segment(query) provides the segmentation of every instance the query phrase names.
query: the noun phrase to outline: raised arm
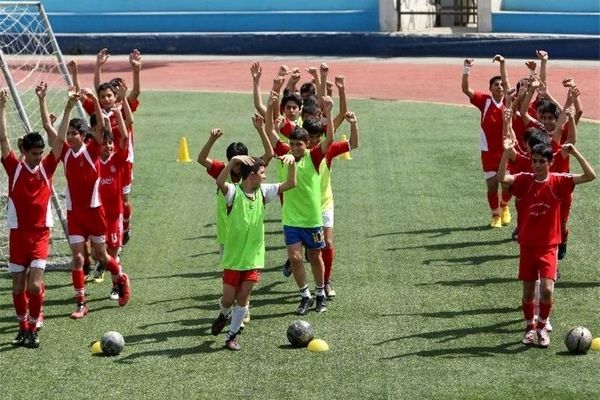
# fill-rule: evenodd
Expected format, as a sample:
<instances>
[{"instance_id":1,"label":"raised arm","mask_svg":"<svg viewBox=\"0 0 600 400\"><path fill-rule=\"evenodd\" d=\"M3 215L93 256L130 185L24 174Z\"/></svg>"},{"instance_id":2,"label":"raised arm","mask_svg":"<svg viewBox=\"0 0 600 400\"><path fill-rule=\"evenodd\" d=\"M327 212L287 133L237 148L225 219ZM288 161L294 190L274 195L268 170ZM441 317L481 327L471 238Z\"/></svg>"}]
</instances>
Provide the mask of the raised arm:
<instances>
[{"instance_id":1,"label":"raised arm","mask_svg":"<svg viewBox=\"0 0 600 400\"><path fill-rule=\"evenodd\" d=\"M351 130L349 142L352 150L358 148L359 144L359 132L357 118L354 112L347 112L345 116L346 121L350 124Z\"/></svg>"},{"instance_id":2,"label":"raised arm","mask_svg":"<svg viewBox=\"0 0 600 400\"><path fill-rule=\"evenodd\" d=\"M217 178L216 183L220 191L225 195L228 193L228 187L226 184L227 179L231 172L233 165L239 163L243 163L249 165L253 165L254 161L252 157L245 155L237 155L239 156L234 156L221 172Z\"/></svg>"},{"instance_id":3,"label":"raised arm","mask_svg":"<svg viewBox=\"0 0 600 400\"><path fill-rule=\"evenodd\" d=\"M503 112L503 144L505 149L508 149L508 160L515 161L516 157L516 151L514 147L516 142L516 138L512 129L512 116L513 114L511 108L505 108Z\"/></svg>"},{"instance_id":4,"label":"raised arm","mask_svg":"<svg viewBox=\"0 0 600 400\"><path fill-rule=\"evenodd\" d=\"M334 131L333 120L332 116L333 100L328 96L323 97L323 108L322 112L324 117L326 118L326 122L327 126L325 138L320 143L322 153L326 154L329 147L333 141L334 137Z\"/></svg>"},{"instance_id":5,"label":"raised arm","mask_svg":"<svg viewBox=\"0 0 600 400\"><path fill-rule=\"evenodd\" d=\"M272 147L274 148L279 140L277 133L275 131L274 124L275 120L268 118L265 121L265 131L267 136L270 141ZM272 91L269 96L267 107L266 115L273 115L273 107L277 104L279 104L278 99L278 95L276 92Z\"/></svg>"},{"instance_id":6,"label":"raised arm","mask_svg":"<svg viewBox=\"0 0 600 400\"><path fill-rule=\"evenodd\" d=\"M501 55L495 55L493 59L493 62L499 62L500 66L500 73L502 85L505 93L507 93L510 89L510 85L508 77L506 63L506 59Z\"/></svg>"},{"instance_id":7,"label":"raised arm","mask_svg":"<svg viewBox=\"0 0 600 400\"><path fill-rule=\"evenodd\" d=\"M54 155L55 159L59 160L62 152L63 145L65 141L67 132L69 127L70 115L73 108L77 102L81 98L81 94L72 87L68 90L68 99L64 110L62 119L57 133L57 137L52 146L52 152ZM99 119L102 119L101 114Z\"/></svg>"},{"instance_id":8,"label":"raised arm","mask_svg":"<svg viewBox=\"0 0 600 400\"><path fill-rule=\"evenodd\" d=\"M579 184L588 182L593 180L596 178L596 174L593 168L574 146L574 145L570 143L563 145L563 149L567 151L571 155L575 157L583 170L583 174L575 174L573 179L575 184Z\"/></svg>"},{"instance_id":9,"label":"raised arm","mask_svg":"<svg viewBox=\"0 0 600 400\"><path fill-rule=\"evenodd\" d=\"M53 147L52 146L57 137L57 133L52 123L45 99L47 92L47 86L46 82L42 81L35 87L35 92L38 98L41 118L41 121L44 129L47 134L49 147Z\"/></svg>"},{"instance_id":10,"label":"raised arm","mask_svg":"<svg viewBox=\"0 0 600 400\"><path fill-rule=\"evenodd\" d=\"M526 126L534 120L528 113L530 103L532 99L536 89L539 87L540 83L537 79L533 79L530 84L525 93L521 102L520 111L521 117L525 126Z\"/></svg>"},{"instance_id":11,"label":"raised arm","mask_svg":"<svg viewBox=\"0 0 600 400\"><path fill-rule=\"evenodd\" d=\"M251 65L250 70L251 74L253 83L253 95L254 105L257 112L264 118L266 112L266 108L263 103L260 92L260 79L262 75L262 68L259 62L255 62Z\"/></svg>"},{"instance_id":12,"label":"raised arm","mask_svg":"<svg viewBox=\"0 0 600 400\"><path fill-rule=\"evenodd\" d=\"M341 125L345 118L348 110L347 107L347 102L346 98L344 76L340 75L335 77L335 84L338 89L339 97L339 112L334 119L334 132Z\"/></svg>"},{"instance_id":13,"label":"raised arm","mask_svg":"<svg viewBox=\"0 0 600 400\"><path fill-rule=\"evenodd\" d=\"M202 165L208 170L212 165L213 160L208 157L214 143L223 135L223 131L218 128L213 128L210 132L210 136L198 155L197 162Z\"/></svg>"},{"instance_id":14,"label":"raised arm","mask_svg":"<svg viewBox=\"0 0 600 400\"><path fill-rule=\"evenodd\" d=\"M67 68L71 76L71 78L73 82L73 84L77 91L79 91L81 87L80 85L78 73L78 66L76 62L77 61L72 60L67 63Z\"/></svg>"},{"instance_id":15,"label":"raised arm","mask_svg":"<svg viewBox=\"0 0 600 400\"><path fill-rule=\"evenodd\" d=\"M504 138L503 143L503 148L504 150L501 158L496 177L499 182L504 184L510 186L514 183L514 176L507 172L507 164L510 157L511 150L513 150L514 146L514 142L509 138Z\"/></svg>"},{"instance_id":16,"label":"raised arm","mask_svg":"<svg viewBox=\"0 0 600 400\"><path fill-rule=\"evenodd\" d=\"M118 128L121 135L120 141L118 144L122 150L126 150L128 145L128 130L126 125L126 121L121 110L125 107L123 106L129 102L125 101L121 103L115 103L115 105L112 109L112 111L116 116Z\"/></svg>"},{"instance_id":17,"label":"raised arm","mask_svg":"<svg viewBox=\"0 0 600 400\"><path fill-rule=\"evenodd\" d=\"M97 144L102 145L104 141L104 134L105 122L103 113L98 99L96 95L90 90L82 89L80 94L84 95L90 99L94 105L95 112L96 118L96 124L94 130L94 138Z\"/></svg>"},{"instance_id":18,"label":"raised arm","mask_svg":"<svg viewBox=\"0 0 600 400\"><path fill-rule=\"evenodd\" d=\"M287 154L279 157L282 161L284 165L289 165L288 169L287 180L279 186L279 194L280 194L297 186L297 173L295 160L293 154Z\"/></svg>"},{"instance_id":19,"label":"raised arm","mask_svg":"<svg viewBox=\"0 0 600 400\"><path fill-rule=\"evenodd\" d=\"M278 95L275 99L276 103L272 106L271 112L266 112L266 115L270 115L274 121L280 114L280 97L281 89L285 80L285 75L280 74L275 77L273 81L272 91ZM281 74L281 68L280 71Z\"/></svg>"},{"instance_id":20,"label":"raised arm","mask_svg":"<svg viewBox=\"0 0 600 400\"><path fill-rule=\"evenodd\" d=\"M128 100L132 102L136 102L141 92L140 77L140 73L142 66L142 59L141 52L137 49L133 49L129 56L129 62L132 70L133 86L131 92L129 93Z\"/></svg>"},{"instance_id":21,"label":"raised arm","mask_svg":"<svg viewBox=\"0 0 600 400\"><path fill-rule=\"evenodd\" d=\"M544 50L536 50L536 54L538 58L539 60L540 58L540 73L539 77L542 82L546 82L547 68L548 57L548 53Z\"/></svg>"},{"instance_id":22,"label":"raised arm","mask_svg":"<svg viewBox=\"0 0 600 400\"><path fill-rule=\"evenodd\" d=\"M0 142L1 156L3 160L8 156L11 150L10 141L9 143L7 128L7 113L6 109L8 100L8 93L6 89L2 89L0 92Z\"/></svg>"},{"instance_id":23,"label":"raised arm","mask_svg":"<svg viewBox=\"0 0 600 400\"><path fill-rule=\"evenodd\" d=\"M322 98L322 97L326 96L327 77L329 72L329 68L327 64L325 63L321 63L319 70L319 82L320 84L317 88L317 94L318 98Z\"/></svg>"},{"instance_id":24,"label":"raised arm","mask_svg":"<svg viewBox=\"0 0 600 400\"><path fill-rule=\"evenodd\" d=\"M315 86L318 98L322 96L318 93L321 85L319 77L318 70L316 67L309 67L305 69L311 76L312 77L312 81Z\"/></svg>"},{"instance_id":25,"label":"raised arm","mask_svg":"<svg viewBox=\"0 0 600 400\"><path fill-rule=\"evenodd\" d=\"M265 152L261 157L267 166L271 160L275 155L273 148L265 130L265 121L263 117L256 112L252 118L253 125L258 133Z\"/></svg>"},{"instance_id":26,"label":"raised arm","mask_svg":"<svg viewBox=\"0 0 600 400\"><path fill-rule=\"evenodd\" d=\"M470 70L474 64L474 59L465 59L463 65L462 83L461 84L462 92L470 99L472 99L474 95L474 91L470 88L469 79Z\"/></svg>"},{"instance_id":27,"label":"raised arm","mask_svg":"<svg viewBox=\"0 0 600 400\"><path fill-rule=\"evenodd\" d=\"M294 93L298 91L297 86L298 82L299 82L301 77L299 68L293 68L292 71L286 87L287 92L290 94Z\"/></svg>"},{"instance_id":28,"label":"raised arm","mask_svg":"<svg viewBox=\"0 0 600 400\"><path fill-rule=\"evenodd\" d=\"M101 78L101 71L103 66L106 62L110 56L107 48L102 48L98 53L96 57L96 62L94 70L94 89L97 91L101 83L102 83Z\"/></svg>"},{"instance_id":29,"label":"raised arm","mask_svg":"<svg viewBox=\"0 0 600 400\"><path fill-rule=\"evenodd\" d=\"M564 79L562 83L564 87L569 87L569 94L571 101L575 108L575 115L574 113L575 121L577 125L583 113L583 110L580 99L580 95L581 93L578 87L577 87L573 78L569 77Z\"/></svg>"},{"instance_id":30,"label":"raised arm","mask_svg":"<svg viewBox=\"0 0 600 400\"><path fill-rule=\"evenodd\" d=\"M129 128L133 125L134 121L134 117L129 102L127 98L127 92L128 88L124 81L117 89L117 94L116 96L118 101L122 106L120 112L122 109L122 115L126 127Z\"/></svg>"}]
</instances>

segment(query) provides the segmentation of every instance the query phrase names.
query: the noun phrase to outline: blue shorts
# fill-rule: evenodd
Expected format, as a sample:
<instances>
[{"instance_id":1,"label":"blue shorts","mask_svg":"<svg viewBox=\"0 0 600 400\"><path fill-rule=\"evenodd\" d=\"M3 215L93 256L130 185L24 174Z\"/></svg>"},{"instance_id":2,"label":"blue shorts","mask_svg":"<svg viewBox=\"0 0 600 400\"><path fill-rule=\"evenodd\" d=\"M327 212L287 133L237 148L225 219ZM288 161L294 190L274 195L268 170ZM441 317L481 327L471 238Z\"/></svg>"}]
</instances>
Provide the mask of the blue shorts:
<instances>
[{"instance_id":1,"label":"blue shorts","mask_svg":"<svg viewBox=\"0 0 600 400\"><path fill-rule=\"evenodd\" d=\"M299 243L303 244L307 249L321 249L325 247L323 231L322 227L312 228L308 228L292 227L284 225L283 229L284 233L285 243L287 246Z\"/></svg>"}]
</instances>

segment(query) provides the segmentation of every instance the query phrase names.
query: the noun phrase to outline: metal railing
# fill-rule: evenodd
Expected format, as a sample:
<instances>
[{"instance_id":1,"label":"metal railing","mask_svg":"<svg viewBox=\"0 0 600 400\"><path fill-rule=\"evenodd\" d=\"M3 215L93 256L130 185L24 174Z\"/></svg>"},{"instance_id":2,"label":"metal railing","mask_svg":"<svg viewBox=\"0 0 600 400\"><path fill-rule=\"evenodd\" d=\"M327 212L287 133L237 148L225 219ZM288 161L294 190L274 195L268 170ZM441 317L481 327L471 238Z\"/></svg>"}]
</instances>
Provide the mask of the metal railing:
<instances>
[{"instance_id":1,"label":"metal railing","mask_svg":"<svg viewBox=\"0 0 600 400\"><path fill-rule=\"evenodd\" d=\"M454 0L451 5L442 4L442 0L435 0L432 5L435 6L435 10L427 11L419 11L403 10L402 7L401 0L397 0L397 8L398 25L396 30L401 31L402 27L401 17L404 15L436 15L435 27L443 26L442 23L442 16L455 16L452 26L464 26L477 23L477 0Z\"/></svg>"}]
</instances>

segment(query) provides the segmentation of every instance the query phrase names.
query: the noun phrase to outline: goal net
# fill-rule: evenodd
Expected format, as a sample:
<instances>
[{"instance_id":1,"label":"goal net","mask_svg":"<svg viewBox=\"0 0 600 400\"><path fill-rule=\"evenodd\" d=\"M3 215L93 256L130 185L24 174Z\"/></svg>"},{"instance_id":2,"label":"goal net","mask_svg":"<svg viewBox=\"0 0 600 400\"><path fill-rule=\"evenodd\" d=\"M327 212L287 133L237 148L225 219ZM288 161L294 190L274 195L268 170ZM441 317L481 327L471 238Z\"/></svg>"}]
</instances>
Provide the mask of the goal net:
<instances>
[{"instance_id":1,"label":"goal net","mask_svg":"<svg viewBox=\"0 0 600 400\"><path fill-rule=\"evenodd\" d=\"M11 146L18 154L17 139L30 131L38 131L45 137L41 121L38 99L35 93L35 87L41 81L47 82L48 88L46 99L49 111L57 116L59 122L67 97L67 89L71 80L61 53L42 5L40 2L0 2L0 67L2 71L0 85L9 91L10 99L7 109L8 115L8 134L11 141ZM53 178L55 193L53 201L53 210L55 219L48 262L49 267L66 267L70 260L70 251L66 237L64 202L63 195L66 182L60 165ZM0 181L0 267L8 262L8 231L6 223L7 197L7 175L1 172ZM50 149L47 143L46 152Z\"/></svg>"}]
</instances>

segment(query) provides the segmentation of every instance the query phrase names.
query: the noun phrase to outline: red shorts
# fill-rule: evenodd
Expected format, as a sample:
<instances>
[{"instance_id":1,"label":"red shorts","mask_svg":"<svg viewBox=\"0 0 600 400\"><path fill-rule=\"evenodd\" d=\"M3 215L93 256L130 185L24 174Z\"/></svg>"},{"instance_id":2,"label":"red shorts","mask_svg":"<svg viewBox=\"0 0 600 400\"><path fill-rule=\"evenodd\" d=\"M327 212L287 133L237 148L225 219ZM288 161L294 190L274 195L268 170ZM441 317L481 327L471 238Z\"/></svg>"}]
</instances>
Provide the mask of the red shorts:
<instances>
[{"instance_id":1,"label":"red shorts","mask_svg":"<svg viewBox=\"0 0 600 400\"><path fill-rule=\"evenodd\" d=\"M253 282L255 283L259 282L261 273L261 269L255 269L243 271L234 270L228 269L223 270L223 283L231 286L238 287L245 281Z\"/></svg>"},{"instance_id":2,"label":"red shorts","mask_svg":"<svg viewBox=\"0 0 600 400\"><path fill-rule=\"evenodd\" d=\"M79 243L84 241L89 237L94 237L91 239L95 242L102 242L105 240L99 241L100 237L104 238L106 231L106 220L104 210L102 206L95 208L91 208L80 210L69 210L67 213L67 223L70 243Z\"/></svg>"},{"instance_id":3,"label":"red shorts","mask_svg":"<svg viewBox=\"0 0 600 400\"><path fill-rule=\"evenodd\" d=\"M105 238L106 236L106 244L108 248L116 249L120 248L122 244L123 226L123 218L121 213L117 218L111 218L106 221L107 228Z\"/></svg>"},{"instance_id":4,"label":"red shorts","mask_svg":"<svg viewBox=\"0 0 600 400\"><path fill-rule=\"evenodd\" d=\"M133 163L127 161L121 170L121 176L122 194L129 194L131 191L131 186L133 178Z\"/></svg>"},{"instance_id":5,"label":"red shorts","mask_svg":"<svg viewBox=\"0 0 600 400\"><path fill-rule=\"evenodd\" d=\"M46 227L41 228L19 228L10 230L9 239L9 268L10 272L22 272L28 267L45 269L46 261L47 260L50 235L50 229Z\"/></svg>"},{"instance_id":6,"label":"red shorts","mask_svg":"<svg viewBox=\"0 0 600 400\"><path fill-rule=\"evenodd\" d=\"M497 172L499 167L502 154L502 152L499 153L495 152L485 151L487 152L481 152L481 156L482 166L484 172Z\"/></svg>"},{"instance_id":7,"label":"red shorts","mask_svg":"<svg viewBox=\"0 0 600 400\"><path fill-rule=\"evenodd\" d=\"M558 263L557 258L557 245L545 247L520 246L520 254L518 279L524 281L534 281L540 278L556 280L557 267Z\"/></svg>"}]
</instances>

